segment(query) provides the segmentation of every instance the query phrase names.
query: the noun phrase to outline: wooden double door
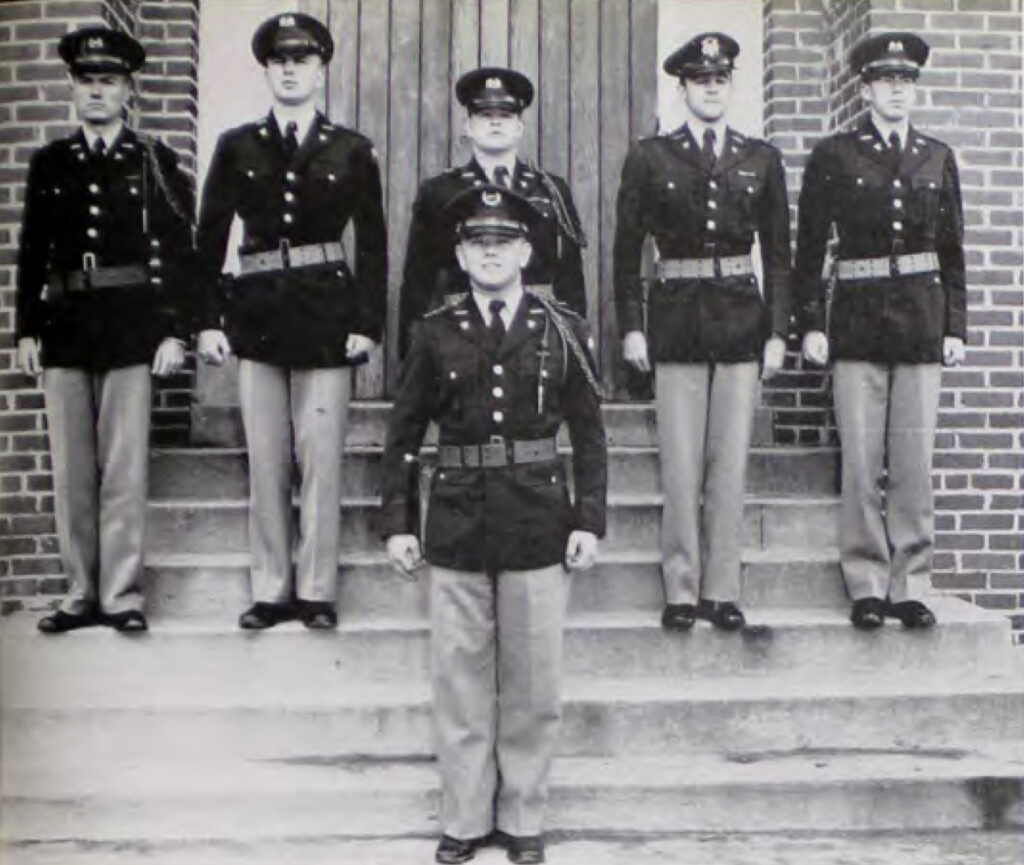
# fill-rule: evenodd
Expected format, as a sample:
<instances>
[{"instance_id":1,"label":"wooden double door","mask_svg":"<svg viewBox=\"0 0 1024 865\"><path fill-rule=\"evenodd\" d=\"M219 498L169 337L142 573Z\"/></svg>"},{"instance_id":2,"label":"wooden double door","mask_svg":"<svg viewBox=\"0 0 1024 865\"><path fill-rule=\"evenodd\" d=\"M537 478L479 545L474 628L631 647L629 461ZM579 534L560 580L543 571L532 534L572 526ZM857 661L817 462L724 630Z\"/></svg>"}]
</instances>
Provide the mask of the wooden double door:
<instances>
[{"instance_id":1,"label":"wooden double door","mask_svg":"<svg viewBox=\"0 0 1024 865\"><path fill-rule=\"evenodd\" d=\"M326 84L325 105L332 120L360 130L374 141L380 158L389 231L388 335L383 357L359 371L356 394L362 398L386 397L397 376L396 339L398 291L412 205L420 181L466 160L470 154L463 135L464 112L453 97L454 83L461 74L480 65L510 66L529 76L538 90L534 105L523 115L526 128L522 153L569 181L589 242L584 254L590 324L598 337L602 375L612 383L618 343L612 294L612 246L619 173L630 141L655 129L657 70L657 0L300 0L299 8L327 22L337 47Z\"/></svg>"}]
</instances>

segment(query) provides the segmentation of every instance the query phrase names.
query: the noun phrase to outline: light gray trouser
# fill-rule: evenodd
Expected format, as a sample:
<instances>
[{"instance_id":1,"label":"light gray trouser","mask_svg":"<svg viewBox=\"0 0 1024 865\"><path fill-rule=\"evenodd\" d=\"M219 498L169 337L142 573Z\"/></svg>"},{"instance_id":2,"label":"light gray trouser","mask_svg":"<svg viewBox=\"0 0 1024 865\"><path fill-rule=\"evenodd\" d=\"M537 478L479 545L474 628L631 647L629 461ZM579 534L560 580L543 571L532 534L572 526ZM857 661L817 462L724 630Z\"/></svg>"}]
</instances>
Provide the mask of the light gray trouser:
<instances>
[{"instance_id":1,"label":"light gray trouser","mask_svg":"<svg viewBox=\"0 0 1024 865\"><path fill-rule=\"evenodd\" d=\"M301 477L298 549L294 583L296 596L304 600L332 602L336 599L340 529L341 469L352 373L350 367L292 370L244 359L239 362L239 393L248 450L250 489L249 532L253 601L276 603L288 602L292 594L292 455L294 450Z\"/></svg>"},{"instance_id":2,"label":"light gray trouser","mask_svg":"<svg viewBox=\"0 0 1024 865\"><path fill-rule=\"evenodd\" d=\"M664 503L661 535L662 569L667 604L695 603L702 598L713 601L738 601L741 589L741 562L746 471L758 385L758 364L753 362L727 364L657 363L655 393Z\"/></svg>"},{"instance_id":3,"label":"light gray trouser","mask_svg":"<svg viewBox=\"0 0 1024 865\"><path fill-rule=\"evenodd\" d=\"M571 581L561 564L534 570L502 572L493 577L477 572L457 571L435 566L431 570L432 666L436 746L442 785L441 822L446 835L466 839L486 835L495 827L513 835L535 835L541 833L550 767L557 744L561 713L562 646L564 618Z\"/></svg>"},{"instance_id":4,"label":"light gray trouser","mask_svg":"<svg viewBox=\"0 0 1024 865\"><path fill-rule=\"evenodd\" d=\"M941 381L940 364L885 364L839 360L833 367L833 395L842 453L842 486L840 528L840 554L842 570L850 598L880 597L896 602L917 598L930 587L934 537L933 498L931 472ZM888 474L883 515L882 477L887 464Z\"/></svg>"},{"instance_id":5,"label":"light gray trouser","mask_svg":"<svg viewBox=\"0 0 1024 865\"><path fill-rule=\"evenodd\" d=\"M69 591L61 606L65 612L79 615L96 606L108 615L141 609L145 520L147 500L151 386L149 366L135 365L102 372L57 367L44 370L43 379L53 472L56 523L63 566L69 582Z\"/></svg>"}]
</instances>

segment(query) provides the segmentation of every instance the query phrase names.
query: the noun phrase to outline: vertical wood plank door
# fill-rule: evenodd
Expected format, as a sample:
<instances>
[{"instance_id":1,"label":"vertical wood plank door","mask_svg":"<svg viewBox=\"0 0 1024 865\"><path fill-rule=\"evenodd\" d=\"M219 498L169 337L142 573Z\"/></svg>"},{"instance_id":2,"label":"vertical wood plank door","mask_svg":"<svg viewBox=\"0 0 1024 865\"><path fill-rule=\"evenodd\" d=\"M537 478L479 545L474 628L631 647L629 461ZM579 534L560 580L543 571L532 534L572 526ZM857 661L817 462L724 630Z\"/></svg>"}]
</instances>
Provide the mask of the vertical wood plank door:
<instances>
[{"instance_id":1,"label":"vertical wood plank door","mask_svg":"<svg viewBox=\"0 0 1024 865\"><path fill-rule=\"evenodd\" d=\"M597 339L603 379L612 386L619 355L611 279L611 259L615 220L614 210L622 162L631 141L655 131L657 64L657 0L300 0L299 8L324 20L337 43L323 100L331 120L359 130L372 139L379 155L389 233L388 319L384 350L357 374L356 395L362 399L387 397L398 376L397 346L398 296L412 204L421 181L467 159L471 155L463 134L465 112L454 99L454 83L463 72L481 65L508 65L530 76L538 92L526 114L521 155L566 178L570 185L589 241L584 256L590 324Z\"/></svg>"}]
</instances>

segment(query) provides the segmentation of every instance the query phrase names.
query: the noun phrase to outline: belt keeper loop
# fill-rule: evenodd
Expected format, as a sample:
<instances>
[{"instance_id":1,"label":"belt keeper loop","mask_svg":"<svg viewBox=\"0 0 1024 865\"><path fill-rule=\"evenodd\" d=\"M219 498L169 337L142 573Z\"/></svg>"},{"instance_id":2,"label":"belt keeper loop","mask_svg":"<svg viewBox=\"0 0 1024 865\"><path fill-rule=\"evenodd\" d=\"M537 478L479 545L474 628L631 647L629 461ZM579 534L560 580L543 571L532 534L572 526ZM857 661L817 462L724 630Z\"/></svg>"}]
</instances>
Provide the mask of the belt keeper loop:
<instances>
[{"instance_id":1,"label":"belt keeper loop","mask_svg":"<svg viewBox=\"0 0 1024 865\"><path fill-rule=\"evenodd\" d=\"M898 259L898 255L894 253L889 258L889 265L890 277L894 278L900 275Z\"/></svg>"},{"instance_id":2,"label":"belt keeper loop","mask_svg":"<svg viewBox=\"0 0 1024 865\"><path fill-rule=\"evenodd\" d=\"M83 272L87 273L90 271L95 270L97 266L95 253L91 252L85 252L82 256L82 268Z\"/></svg>"},{"instance_id":3,"label":"belt keeper loop","mask_svg":"<svg viewBox=\"0 0 1024 865\"><path fill-rule=\"evenodd\" d=\"M723 277L722 270L721 258L716 255L713 258L713 264L714 278L719 279Z\"/></svg>"},{"instance_id":4,"label":"belt keeper loop","mask_svg":"<svg viewBox=\"0 0 1024 865\"><path fill-rule=\"evenodd\" d=\"M279 246L282 260L282 264L285 269L291 266L290 259L290 242L286 237L279 240Z\"/></svg>"}]
</instances>

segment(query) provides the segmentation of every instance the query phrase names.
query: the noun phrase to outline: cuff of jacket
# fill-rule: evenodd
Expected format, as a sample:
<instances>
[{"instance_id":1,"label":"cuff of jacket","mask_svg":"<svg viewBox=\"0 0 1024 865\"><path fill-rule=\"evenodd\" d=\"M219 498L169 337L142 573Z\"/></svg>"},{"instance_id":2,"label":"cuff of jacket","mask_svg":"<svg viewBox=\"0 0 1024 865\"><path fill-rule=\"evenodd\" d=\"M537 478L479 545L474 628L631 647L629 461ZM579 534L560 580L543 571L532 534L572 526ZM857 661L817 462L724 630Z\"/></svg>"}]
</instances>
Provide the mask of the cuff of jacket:
<instances>
[{"instance_id":1,"label":"cuff of jacket","mask_svg":"<svg viewBox=\"0 0 1024 865\"><path fill-rule=\"evenodd\" d=\"M606 531L606 515L603 507L597 506L588 507L585 504L578 509L576 530L589 532L600 538L604 538Z\"/></svg>"},{"instance_id":2,"label":"cuff of jacket","mask_svg":"<svg viewBox=\"0 0 1024 865\"><path fill-rule=\"evenodd\" d=\"M418 528L413 517L413 510L407 500L402 498L392 500L382 506L378 514L377 527L379 536L385 541L392 536L406 534L418 535Z\"/></svg>"}]
</instances>

